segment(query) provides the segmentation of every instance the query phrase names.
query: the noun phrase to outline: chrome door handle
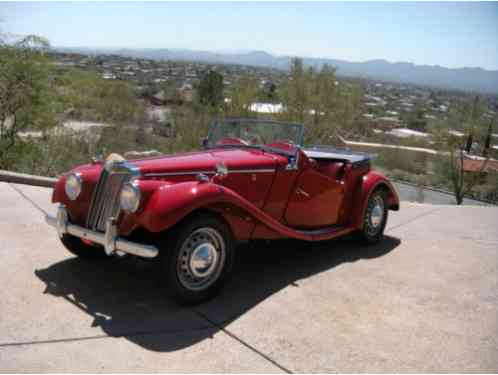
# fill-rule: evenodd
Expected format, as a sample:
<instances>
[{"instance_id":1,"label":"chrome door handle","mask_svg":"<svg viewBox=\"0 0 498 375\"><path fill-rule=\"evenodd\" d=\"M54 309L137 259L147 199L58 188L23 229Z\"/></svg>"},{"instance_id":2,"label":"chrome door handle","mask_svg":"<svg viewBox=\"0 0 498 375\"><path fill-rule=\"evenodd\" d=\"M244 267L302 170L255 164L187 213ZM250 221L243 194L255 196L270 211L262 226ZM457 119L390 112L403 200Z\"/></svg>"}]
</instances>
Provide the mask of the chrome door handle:
<instances>
[{"instance_id":1,"label":"chrome door handle","mask_svg":"<svg viewBox=\"0 0 498 375\"><path fill-rule=\"evenodd\" d=\"M306 197L309 197L309 194L300 188L297 188L296 191L297 194L302 195Z\"/></svg>"}]
</instances>

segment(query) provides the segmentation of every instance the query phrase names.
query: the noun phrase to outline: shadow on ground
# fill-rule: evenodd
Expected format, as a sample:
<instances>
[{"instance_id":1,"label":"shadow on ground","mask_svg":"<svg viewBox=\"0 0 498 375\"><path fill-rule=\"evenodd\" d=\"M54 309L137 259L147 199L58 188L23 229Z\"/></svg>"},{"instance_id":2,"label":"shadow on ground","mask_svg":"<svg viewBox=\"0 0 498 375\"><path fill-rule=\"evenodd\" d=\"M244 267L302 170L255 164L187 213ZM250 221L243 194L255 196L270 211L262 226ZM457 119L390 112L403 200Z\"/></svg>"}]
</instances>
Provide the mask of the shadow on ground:
<instances>
[{"instance_id":1,"label":"shadow on ground","mask_svg":"<svg viewBox=\"0 0 498 375\"><path fill-rule=\"evenodd\" d=\"M105 259L98 263L86 262L77 258L66 259L47 268L35 271L36 276L46 283L46 293L63 298L94 318L92 326L99 327L109 336L124 337L147 349L157 351L172 351L184 348L210 337L226 325L239 317L262 301L288 286L299 287L298 281L324 271L329 271L338 265L362 259L377 258L389 253L400 244L400 240L387 235L382 242L373 246L360 246L355 240L348 238L317 244L310 244L291 241L273 242L269 244L256 243L239 247L233 278L219 296L207 303L191 308L180 307L163 295L154 276L155 268L154 263L130 257Z\"/></svg>"}]
</instances>

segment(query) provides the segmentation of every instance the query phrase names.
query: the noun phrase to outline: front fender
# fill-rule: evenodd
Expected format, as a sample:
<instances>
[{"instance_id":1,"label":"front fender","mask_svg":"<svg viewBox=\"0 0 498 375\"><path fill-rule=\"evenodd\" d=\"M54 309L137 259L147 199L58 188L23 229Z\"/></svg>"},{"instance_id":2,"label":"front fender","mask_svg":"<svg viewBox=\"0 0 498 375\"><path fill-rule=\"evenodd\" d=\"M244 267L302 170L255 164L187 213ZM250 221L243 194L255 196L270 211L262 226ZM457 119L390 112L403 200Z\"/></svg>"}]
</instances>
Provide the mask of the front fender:
<instances>
[{"instance_id":1,"label":"front fender","mask_svg":"<svg viewBox=\"0 0 498 375\"><path fill-rule=\"evenodd\" d=\"M211 183L190 182L162 185L152 194L148 201L147 205L142 214L138 218L144 228L152 232L160 232L169 228L193 211L199 208L204 207L221 200L224 188L219 185Z\"/></svg>"},{"instance_id":2,"label":"front fender","mask_svg":"<svg viewBox=\"0 0 498 375\"><path fill-rule=\"evenodd\" d=\"M94 188L99 178L99 174L96 168L89 168L83 165L82 167L76 168L65 174L59 177L52 191L52 203L60 203L65 205L67 209L72 223L85 226ZM67 177L72 172L80 172L83 180L82 190L80 195L77 199L73 201L68 198L65 192L65 185Z\"/></svg>"},{"instance_id":3,"label":"front fender","mask_svg":"<svg viewBox=\"0 0 498 375\"><path fill-rule=\"evenodd\" d=\"M312 235L289 228L260 209L229 188L209 182L190 182L180 183L160 186L150 197L144 209L132 215L125 217L119 231L123 236L131 233L136 227L142 227L151 232L157 233L167 230L191 213L197 209L214 207L227 209L231 212L238 211L241 221L249 223L251 228L257 223L261 223L285 237L290 237L305 240L313 240Z\"/></svg>"},{"instance_id":4,"label":"front fender","mask_svg":"<svg viewBox=\"0 0 498 375\"><path fill-rule=\"evenodd\" d=\"M359 202L354 207L352 216L354 225L357 229L362 229L364 223L363 220L370 196L376 189L381 189L386 190L388 202L388 208L395 211L399 210L399 198L395 189L386 177L375 171L371 171L363 176L361 184L359 184L354 194L354 202Z\"/></svg>"},{"instance_id":5,"label":"front fender","mask_svg":"<svg viewBox=\"0 0 498 375\"><path fill-rule=\"evenodd\" d=\"M249 216L255 221L270 222L275 225L281 225L280 223L266 214L257 207L229 188L210 182L189 181L180 183L157 185L153 192L149 193L145 207L135 214L127 215L122 222L120 233L124 235L129 233L135 228L140 226L152 232L160 232L168 229L197 209L215 207L220 208L237 208L240 214L246 221ZM153 188L152 184L142 185L147 191Z\"/></svg>"}]
</instances>

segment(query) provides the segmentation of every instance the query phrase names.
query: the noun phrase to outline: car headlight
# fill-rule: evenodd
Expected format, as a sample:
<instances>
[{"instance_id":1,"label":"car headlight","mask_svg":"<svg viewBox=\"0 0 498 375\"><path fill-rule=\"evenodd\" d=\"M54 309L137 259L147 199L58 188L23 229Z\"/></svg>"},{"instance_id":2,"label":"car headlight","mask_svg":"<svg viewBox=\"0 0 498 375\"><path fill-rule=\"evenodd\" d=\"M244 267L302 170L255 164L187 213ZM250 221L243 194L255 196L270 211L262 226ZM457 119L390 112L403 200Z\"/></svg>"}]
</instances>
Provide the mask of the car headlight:
<instances>
[{"instance_id":1,"label":"car headlight","mask_svg":"<svg viewBox=\"0 0 498 375\"><path fill-rule=\"evenodd\" d=\"M140 192L137 181L127 183L122 187L120 195L120 206L123 211L128 212L136 212L140 205Z\"/></svg>"},{"instance_id":2,"label":"car headlight","mask_svg":"<svg viewBox=\"0 0 498 375\"><path fill-rule=\"evenodd\" d=\"M67 196L70 200L75 200L80 195L82 188L82 183L81 174L79 173L71 173L66 179L65 187L65 191Z\"/></svg>"}]
</instances>

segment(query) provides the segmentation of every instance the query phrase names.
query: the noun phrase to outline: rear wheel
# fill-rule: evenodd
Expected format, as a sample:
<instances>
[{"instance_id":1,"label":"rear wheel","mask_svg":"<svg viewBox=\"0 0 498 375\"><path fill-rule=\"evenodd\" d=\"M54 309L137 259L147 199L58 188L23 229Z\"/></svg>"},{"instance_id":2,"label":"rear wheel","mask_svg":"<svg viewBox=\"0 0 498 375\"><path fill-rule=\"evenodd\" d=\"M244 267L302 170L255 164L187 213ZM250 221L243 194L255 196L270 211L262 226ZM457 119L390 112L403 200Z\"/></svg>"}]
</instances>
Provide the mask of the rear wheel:
<instances>
[{"instance_id":1,"label":"rear wheel","mask_svg":"<svg viewBox=\"0 0 498 375\"><path fill-rule=\"evenodd\" d=\"M183 304L193 304L202 302L215 296L226 282L231 272L234 260L234 241L229 227L221 220L214 216L208 215L200 215L187 220L181 224L177 234L170 233L161 245L160 254L160 279L166 292L177 301Z\"/></svg>"},{"instance_id":2,"label":"rear wheel","mask_svg":"<svg viewBox=\"0 0 498 375\"><path fill-rule=\"evenodd\" d=\"M89 259L102 258L107 257L103 247L98 245L93 245L84 243L80 238L73 236L69 234L64 234L61 239L62 244L73 254L81 258L85 259Z\"/></svg>"},{"instance_id":3,"label":"rear wheel","mask_svg":"<svg viewBox=\"0 0 498 375\"><path fill-rule=\"evenodd\" d=\"M382 239L388 216L388 209L386 196L384 190L376 190L370 195L363 219L363 225L359 234L362 240L367 244L374 244L378 242Z\"/></svg>"}]
</instances>

